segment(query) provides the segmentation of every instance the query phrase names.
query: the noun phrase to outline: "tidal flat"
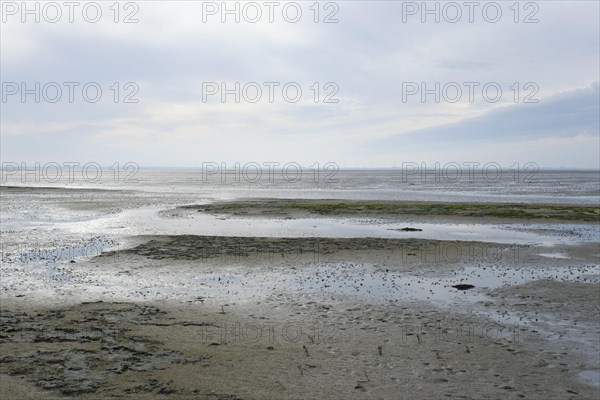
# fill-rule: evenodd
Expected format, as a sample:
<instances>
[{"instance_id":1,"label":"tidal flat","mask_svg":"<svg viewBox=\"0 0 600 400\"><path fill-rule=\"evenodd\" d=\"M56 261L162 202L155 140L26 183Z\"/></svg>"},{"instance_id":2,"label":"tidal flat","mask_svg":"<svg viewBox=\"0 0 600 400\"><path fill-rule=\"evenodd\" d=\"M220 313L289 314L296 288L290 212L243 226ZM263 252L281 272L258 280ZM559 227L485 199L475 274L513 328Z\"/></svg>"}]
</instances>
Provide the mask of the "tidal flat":
<instances>
[{"instance_id":1,"label":"tidal flat","mask_svg":"<svg viewBox=\"0 0 600 400\"><path fill-rule=\"evenodd\" d=\"M517 203L505 203L501 204L485 203L453 203L431 202L383 201L349 201L327 200L271 199L221 202L204 205L192 205L184 207L216 214L224 214L240 216L297 216L308 215L335 216L354 216L401 217L405 216L473 218L478 219L502 219L595 222L600 222L600 207L596 206Z\"/></svg>"},{"instance_id":2,"label":"tidal flat","mask_svg":"<svg viewBox=\"0 0 600 400\"><path fill-rule=\"evenodd\" d=\"M328 200L275 199L198 202L194 197L58 190L35 199L35 190L13 193L3 205L12 218L55 210L47 222L8 223L13 246L3 249L0 340L0 398L47 399L95 399L118 398L153 399L355 399L438 398L593 399L600 393L599 341L600 285L597 208L566 205L493 206ZM50 259L22 240L35 231L45 248L99 246L94 254L78 252Z\"/></svg>"}]
</instances>

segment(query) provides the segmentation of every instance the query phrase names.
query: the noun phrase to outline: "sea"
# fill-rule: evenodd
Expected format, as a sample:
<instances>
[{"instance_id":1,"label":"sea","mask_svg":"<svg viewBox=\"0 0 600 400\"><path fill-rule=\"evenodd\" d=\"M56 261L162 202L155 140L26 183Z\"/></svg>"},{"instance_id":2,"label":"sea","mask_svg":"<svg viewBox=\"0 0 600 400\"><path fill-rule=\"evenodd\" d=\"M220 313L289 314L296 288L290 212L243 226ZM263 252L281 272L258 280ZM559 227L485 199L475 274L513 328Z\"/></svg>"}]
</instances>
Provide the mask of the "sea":
<instances>
[{"instance_id":1,"label":"sea","mask_svg":"<svg viewBox=\"0 0 600 400\"><path fill-rule=\"evenodd\" d=\"M131 162L102 168L99 164L74 166L56 164L27 167L2 165L1 186L82 188L119 190L187 196L191 195L218 200L230 200L244 198L291 198L460 202L566 204L596 205L600 203L600 170L541 170L534 165L517 166L508 169L492 164L483 169L458 164L422 169L417 164L395 169L340 170L334 163L304 167L294 163L275 166L268 163L260 164L256 163L227 165L214 163L197 168L141 168Z\"/></svg>"}]
</instances>

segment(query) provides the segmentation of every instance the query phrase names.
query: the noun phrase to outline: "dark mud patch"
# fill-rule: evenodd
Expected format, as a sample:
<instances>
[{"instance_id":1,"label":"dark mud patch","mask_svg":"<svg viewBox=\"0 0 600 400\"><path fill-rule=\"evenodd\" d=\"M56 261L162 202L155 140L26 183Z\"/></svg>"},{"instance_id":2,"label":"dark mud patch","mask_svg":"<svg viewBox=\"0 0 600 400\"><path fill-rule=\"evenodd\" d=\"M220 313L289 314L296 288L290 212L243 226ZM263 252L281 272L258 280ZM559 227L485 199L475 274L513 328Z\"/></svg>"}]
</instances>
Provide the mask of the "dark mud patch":
<instances>
[{"instance_id":1,"label":"dark mud patch","mask_svg":"<svg viewBox=\"0 0 600 400\"><path fill-rule=\"evenodd\" d=\"M490 218L514 220L542 220L596 222L600 221L600 206L529 204L448 203L389 201L361 201L274 199L260 199L258 200L249 200L221 202L203 205L187 205L179 208L214 214L224 214L238 216L295 216L310 215L333 216L373 216L377 217L418 216L438 216L480 218Z\"/></svg>"},{"instance_id":2,"label":"dark mud patch","mask_svg":"<svg viewBox=\"0 0 600 400\"><path fill-rule=\"evenodd\" d=\"M159 375L163 370L188 364L207 363L210 356L194 357L169 348L163 341L144 332L147 326L191 325L183 321L172 321L167 314L156 307L136 304L95 302L58 310L34 312L23 312L2 310L0 314L0 374L19 378L45 391L51 392L53 396L83 397L96 396L102 398L151 396L177 394L193 398L236 399L229 395L220 395L198 389L194 391L177 388L167 376Z\"/></svg>"},{"instance_id":3,"label":"dark mud patch","mask_svg":"<svg viewBox=\"0 0 600 400\"><path fill-rule=\"evenodd\" d=\"M259 253L282 254L331 254L342 251L349 251L356 252L372 250L403 250L418 251L439 243L439 241L422 239L358 238L330 238L310 237L288 238L253 237L204 236L190 235L166 235L147 237L148 241L133 248L122 251L120 255L136 255L156 259L193 260L225 256L241 257ZM113 255L109 252L102 255L108 257Z\"/></svg>"}]
</instances>

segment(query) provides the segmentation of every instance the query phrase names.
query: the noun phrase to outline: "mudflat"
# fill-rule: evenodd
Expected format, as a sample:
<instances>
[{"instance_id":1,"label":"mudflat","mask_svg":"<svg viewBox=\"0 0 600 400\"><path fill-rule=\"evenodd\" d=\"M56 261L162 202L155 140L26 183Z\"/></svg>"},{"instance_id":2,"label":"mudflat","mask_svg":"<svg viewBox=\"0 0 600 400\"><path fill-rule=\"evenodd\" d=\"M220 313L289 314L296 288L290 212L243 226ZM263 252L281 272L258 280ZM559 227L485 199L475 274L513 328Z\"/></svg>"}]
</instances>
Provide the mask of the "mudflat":
<instances>
[{"instance_id":1,"label":"mudflat","mask_svg":"<svg viewBox=\"0 0 600 400\"><path fill-rule=\"evenodd\" d=\"M385 399L412 398L593 399L599 396L600 289L597 245L589 242L557 244L550 247L531 244L496 243L473 240L434 240L410 237L408 229L395 238L363 237L281 237L190 235L137 235L129 239L133 246L60 266L61 276L69 276L69 284L23 291L20 282L3 285L0 319L0 397L32 399L64 398L207 399ZM353 209L352 216L394 218L393 213L374 214ZM195 206L186 211L224 213ZM187 214L168 217L189 220ZM451 216L457 221L471 216ZM285 218L303 218L289 213ZM244 216L235 221L260 217Z\"/></svg>"},{"instance_id":2,"label":"mudflat","mask_svg":"<svg viewBox=\"0 0 600 400\"><path fill-rule=\"evenodd\" d=\"M394 217L404 216L413 217L451 217L485 219L530 220L543 220L594 222L600 222L600 206L582 205L510 203L503 204L475 203L408 202L404 201L354 201L294 199L259 199L257 200L239 200L201 205L192 205L181 207L187 209L194 209L215 214L226 214L240 216L292 216L315 215L330 216L350 216L357 215L361 216Z\"/></svg>"}]
</instances>

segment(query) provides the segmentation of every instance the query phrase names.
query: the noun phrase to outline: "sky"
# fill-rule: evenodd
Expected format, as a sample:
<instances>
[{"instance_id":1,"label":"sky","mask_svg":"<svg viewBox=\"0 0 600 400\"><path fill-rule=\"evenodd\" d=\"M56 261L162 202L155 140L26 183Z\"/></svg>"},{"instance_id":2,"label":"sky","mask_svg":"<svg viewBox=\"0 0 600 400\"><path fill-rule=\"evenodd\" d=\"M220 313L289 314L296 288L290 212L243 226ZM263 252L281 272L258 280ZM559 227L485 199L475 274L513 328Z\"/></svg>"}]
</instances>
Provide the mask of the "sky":
<instances>
[{"instance_id":1,"label":"sky","mask_svg":"<svg viewBox=\"0 0 600 400\"><path fill-rule=\"evenodd\" d=\"M0 156L3 163L95 162L105 165L134 162L142 166L194 167L206 162L296 162L302 165L333 162L341 167L377 168L394 167L405 163L495 162L504 167L531 162L546 168L600 168L600 38L598 1L480 2L470 8L463 2L423 2L381 1L218 2L176 1L102 2L77 2L72 10L62 2L26 2L1 1L0 74L2 83Z\"/></svg>"}]
</instances>

